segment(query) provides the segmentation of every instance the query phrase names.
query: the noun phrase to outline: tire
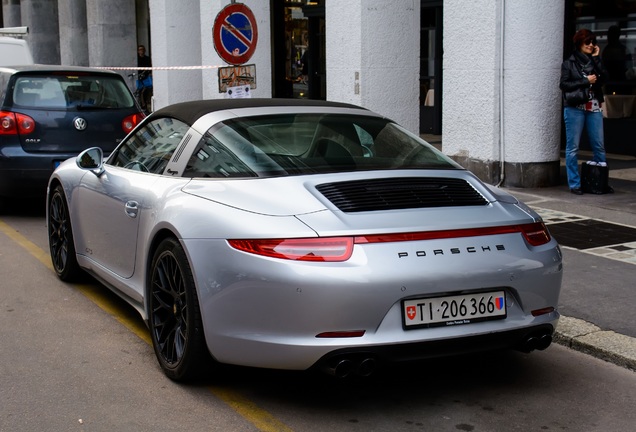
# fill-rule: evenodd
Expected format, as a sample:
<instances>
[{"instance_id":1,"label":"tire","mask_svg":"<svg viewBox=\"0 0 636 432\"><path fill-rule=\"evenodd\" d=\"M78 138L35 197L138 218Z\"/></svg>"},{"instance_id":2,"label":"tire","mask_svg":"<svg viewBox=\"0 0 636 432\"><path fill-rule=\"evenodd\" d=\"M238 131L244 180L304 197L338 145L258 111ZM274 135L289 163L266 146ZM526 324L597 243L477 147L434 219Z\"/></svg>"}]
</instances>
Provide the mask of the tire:
<instances>
[{"instance_id":1,"label":"tire","mask_svg":"<svg viewBox=\"0 0 636 432\"><path fill-rule=\"evenodd\" d=\"M68 206L63 189L60 185L57 185L50 196L48 203L48 236L50 253L54 270L60 279L66 282L71 282L79 280L83 276L83 272L79 266L77 260Z\"/></svg>"},{"instance_id":2,"label":"tire","mask_svg":"<svg viewBox=\"0 0 636 432\"><path fill-rule=\"evenodd\" d=\"M176 381L187 381L202 375L203 367L212 362L205 342L199 305L192 273L185 253L180 243L175 238L167 238L160 243L153 256L150 275L149 298L149 325L154 350L160 365L166 376Z\"/></svg>"}]
</instances>

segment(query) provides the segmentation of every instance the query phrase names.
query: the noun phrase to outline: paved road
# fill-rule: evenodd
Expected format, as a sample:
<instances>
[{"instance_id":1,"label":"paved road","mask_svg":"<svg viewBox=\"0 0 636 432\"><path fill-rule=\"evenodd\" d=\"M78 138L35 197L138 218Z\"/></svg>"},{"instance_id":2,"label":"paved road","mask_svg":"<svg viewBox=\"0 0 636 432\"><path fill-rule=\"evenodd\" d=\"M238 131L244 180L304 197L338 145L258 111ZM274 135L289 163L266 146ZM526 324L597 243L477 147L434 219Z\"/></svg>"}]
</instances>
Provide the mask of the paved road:
<instances>
[{"instance_id":1,"label":"paved road","mask_svg":"<svg viewBox=\"0 0 636 432\"><path fill-rule=\"evenodd\" d=\"M13 231L0 234L0 431L356 431L494 431L565 430L608 431L631 430L636 422L636 373L555 344L546 351L529 354L510 352L475 355L420 362L385 371L370 379L341 381L310 373L261 370L224 366L195 385L177 385L166 378L160 370L143 329L140 320L132 310L98 284L68 285L59 281L46 264L42 217L1 218Z\"/></svg>"},{"instance_id":2,"label":"paved road","mask_svg":"<svg viewBox=\"0 0 636 432\"><path fill-rule=\"evenodd\" d=\"M313 374L224 367L194 386L177 385L164 377L157 365L144 327L134 312L97 283L74 286L61 283L46 264L48 256L42 207L19 206L14 214L0 215L0 386L0 431L99 431L150 430L289 431L336 431L433 430L445 431L558 430L584 430L589 431L632 430L636 420L636 372L558 345L529 355L515 352L477 355L422 362L383 372L369 380L337 381ZM636 265L629 260L629 251L618 259L564 246L565 276L560 309L568 317L600 327L569 342L579 342L591 336L633 337L634 284ZM511 191L550 218L575 215L577 220L593 219L636 227L633 181L629 177L614 180L615 195L573 197L564 187L534 190ZM616 359L593 353L620 364ZM620 338L617 350L626 344Z\"/></svg>"}]
</instances>

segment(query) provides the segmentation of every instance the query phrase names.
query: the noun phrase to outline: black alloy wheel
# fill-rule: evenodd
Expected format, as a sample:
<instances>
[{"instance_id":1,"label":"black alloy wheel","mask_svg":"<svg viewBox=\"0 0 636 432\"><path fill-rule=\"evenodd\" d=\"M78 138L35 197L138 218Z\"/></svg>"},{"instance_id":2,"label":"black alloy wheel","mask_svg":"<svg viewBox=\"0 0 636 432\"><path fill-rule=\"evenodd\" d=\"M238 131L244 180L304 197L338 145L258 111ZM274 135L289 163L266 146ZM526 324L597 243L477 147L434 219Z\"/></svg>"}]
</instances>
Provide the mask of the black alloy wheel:
<instances>
[{"instance_id":1,"label":"black alloy wheel","mask_svg":"<svg viewBox=\"0 0 636 432\"><path fill-rule=\"evenodd\" d=\"M167 238L161 242L154 254L151 266L151 275L149 299L149 321L153 346L160 365L167 376L175 381L184 381L198 376L203 366L211 360L205 343L199 306L193 276L185 253L179 242L173 238Z\"/></svg>"},{"instance_id":2,"label":"black alloy wheel","mask_svg":"<svg viewBox=\"0 0 636 432\"><path fill-rule=\"evenodd\" d=\"M48 204L48 234L50 253L54 269L61 280L68 282L75 281L82 275L82 271L78 264L76 256L71 224L68 207L63 189L61 185L57 185L50 196Z\"/></svg>"}]
</instances>

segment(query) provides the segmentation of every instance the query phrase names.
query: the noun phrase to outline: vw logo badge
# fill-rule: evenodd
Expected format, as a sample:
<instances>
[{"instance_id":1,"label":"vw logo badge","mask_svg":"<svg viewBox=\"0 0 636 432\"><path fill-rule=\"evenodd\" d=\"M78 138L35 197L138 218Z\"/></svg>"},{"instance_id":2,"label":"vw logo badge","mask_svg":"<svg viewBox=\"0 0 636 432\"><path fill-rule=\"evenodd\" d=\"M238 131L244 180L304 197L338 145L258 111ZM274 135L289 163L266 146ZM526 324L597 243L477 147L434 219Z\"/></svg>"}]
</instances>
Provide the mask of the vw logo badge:
<instances>
[{"instance_id":1,"label":"vw logo badge","mask_svg":"<svg viewBox=\"0 0 636 432\"><path fill-rule=\"evenodd\" d=\"M87 124L86 120L80 117L76 117L73 121L73 124L76 129L80 131L85 130L87 126Z\"/></svg>"}]
</instances>

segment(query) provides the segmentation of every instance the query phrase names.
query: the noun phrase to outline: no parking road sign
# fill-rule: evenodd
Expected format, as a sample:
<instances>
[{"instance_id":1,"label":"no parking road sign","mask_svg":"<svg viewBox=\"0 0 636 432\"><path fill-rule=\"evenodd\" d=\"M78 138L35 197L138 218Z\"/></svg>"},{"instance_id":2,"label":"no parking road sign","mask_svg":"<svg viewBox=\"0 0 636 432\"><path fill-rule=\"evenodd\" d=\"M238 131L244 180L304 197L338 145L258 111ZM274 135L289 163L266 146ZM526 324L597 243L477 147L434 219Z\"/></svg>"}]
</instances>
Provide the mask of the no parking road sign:
<instances>
[{"instance_id":1,"label":"no parking road sign","mask_svg":"<svg viewBox=\"0 0 636 432\"><path fill-rule=\"evenodd\" d=\"M213 29L213 40L215 49L221 58L231 65L240 65L245 63L250 59L254 52L256 47L258 36L256 21L252 11L245 4L235 3L223 8L219 13L215 19Z\"/></svg>"}]
</instances>

